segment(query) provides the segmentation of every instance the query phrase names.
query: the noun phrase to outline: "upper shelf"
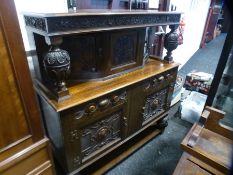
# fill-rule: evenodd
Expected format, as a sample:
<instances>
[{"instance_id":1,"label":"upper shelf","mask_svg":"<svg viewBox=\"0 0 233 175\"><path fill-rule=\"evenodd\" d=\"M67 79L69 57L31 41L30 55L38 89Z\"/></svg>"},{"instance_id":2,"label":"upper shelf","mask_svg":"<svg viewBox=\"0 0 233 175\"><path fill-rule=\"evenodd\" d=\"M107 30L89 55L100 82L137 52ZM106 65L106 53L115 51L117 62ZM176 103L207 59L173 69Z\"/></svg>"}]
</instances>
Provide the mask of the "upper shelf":
<instances>
[{"instance_id":1,"label":"upper shelf","mask_svg":"<svg viewBox=\"0 0 233 175\"><path fill-rule=\"evenodd\" d=\"M66 35L69 34L83 33L100 31L120 29L125 29L139 27L144 27L160 25L170 25L179 24L180 20L181 12L162 12L154 10L80 10L75 12L53 13L24 13L24 17L26 26L31 30L36 33L46 36Z\"/></svg>"}]
</instances>

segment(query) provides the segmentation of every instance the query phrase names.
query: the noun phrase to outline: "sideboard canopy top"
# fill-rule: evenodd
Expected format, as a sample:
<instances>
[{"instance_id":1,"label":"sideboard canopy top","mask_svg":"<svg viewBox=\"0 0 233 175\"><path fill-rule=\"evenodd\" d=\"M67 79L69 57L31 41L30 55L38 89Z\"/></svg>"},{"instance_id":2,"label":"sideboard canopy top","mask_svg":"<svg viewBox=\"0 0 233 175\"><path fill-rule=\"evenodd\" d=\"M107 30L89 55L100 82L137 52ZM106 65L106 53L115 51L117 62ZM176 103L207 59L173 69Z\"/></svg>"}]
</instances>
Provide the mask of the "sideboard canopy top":
<instances>
[{"instance_id":1,"label":"sideboard canopy top","mask_svg":"<svg viewBox=\"0 0 233 175\"><path fill-rule=\"evenodd\" d=\"M79 10L74 12L54 13L24 13L25 23L28 29L36 33L46 36L67 35L67 34L84 33L102 31L111 30L126 29L140 27L145 27L163 25L174 25L179 24L180 20L181 12L164 12L153 10L92 10Z\"/></svg>"}]
</instances>

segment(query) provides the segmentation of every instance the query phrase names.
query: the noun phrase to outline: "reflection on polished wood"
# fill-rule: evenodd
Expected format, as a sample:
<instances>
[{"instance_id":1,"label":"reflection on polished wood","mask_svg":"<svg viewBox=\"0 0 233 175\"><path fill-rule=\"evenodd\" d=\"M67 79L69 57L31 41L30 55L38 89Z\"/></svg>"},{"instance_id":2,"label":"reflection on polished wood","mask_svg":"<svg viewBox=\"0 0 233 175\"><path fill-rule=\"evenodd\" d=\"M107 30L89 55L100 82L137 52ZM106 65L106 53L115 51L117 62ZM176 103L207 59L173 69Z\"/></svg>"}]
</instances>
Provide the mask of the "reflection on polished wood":
<instances>
[{"instance_id":1,"label":"reflection on polished wood","mask_svg":"<svg viewBox=\"0 0 233 175\"><path fill-rule=\"evenodd\" d=\"M145 66L143 69L139 69L135 71L118 76L104 81L100 81L88 82L79 83L76 85L70 86L68 84L68 88L70 93L70 98L66 100L59 102L55 101L57 100L48 99L46 95L39 91L43 97L47 99L49 103L53 106L55 110L60 111L61 111L88 101L109 93L113 92L120 89L131 85L135 83L139 82L173 68L176 68L180 65L176 63L169 64L165 64L159 61L154 60L150 60Z\"/></svg>"}]
</instances>

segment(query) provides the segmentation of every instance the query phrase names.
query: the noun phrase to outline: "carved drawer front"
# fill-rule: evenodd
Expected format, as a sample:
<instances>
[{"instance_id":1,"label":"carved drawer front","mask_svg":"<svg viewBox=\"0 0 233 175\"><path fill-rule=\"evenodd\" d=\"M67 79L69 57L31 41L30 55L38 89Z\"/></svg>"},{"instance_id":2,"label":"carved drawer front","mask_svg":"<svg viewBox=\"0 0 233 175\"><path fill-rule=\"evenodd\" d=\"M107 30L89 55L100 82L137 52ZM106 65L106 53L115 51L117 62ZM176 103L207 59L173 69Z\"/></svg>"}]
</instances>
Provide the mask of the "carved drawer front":
<instances>
[{"instance_id":1,"label":"carved drawer front","mask_svg":"<svg viewBox=\"0 0 233 175\"><path fill-rule=\"evenodd\" d=\"M71 117L75 118L75 121L83 120L81 121L89 120L95 116L103 115L114 110L120 106L125 105L125 104L127 101L127 95L126 91L122 91L120 92L116 92L114 93L89 102L85 103L86 104L79 106L81 107L76 107L68 111L65 115L73 116Z\"/></svg>"},{"instance_id":2,"label":"carved drawer front","mask_svg":"<svg viewBox=\"0 0 233 175\"><path fill-rule=\"evenodd\" d=\"M83 161L87 160L98 152L110 146L118 141L120 141L122 137L121 126L123 115L122 111L121 110L113 113L100 120L81 129L81 136L80 140L81 144L81 156Z\"/></svg>"},{"instance_id":3,"label":"carved drawer front","mask_svg":"<svg viewBox=\"0 0 233 175\"><path fill-rule=\"evenodd\" d=\"M161 89L163 89L169 85L171 83L175 81L176 75L176 71L168 71L170 72L166 72L162 74L157 75L144 82L144 89L143 87L145 93L149 94L153 92L157 91Z\"/></svg>"},{"instance_id":4,"label":"carved drawer front","mask_svg":"<svg viewBox=\"0 0 233 175\"><path fill-rule=\"evenodd\" d=\"M145 102L145 106L143 108L143 123L144 125L147 121L151 121L149 120L158 116L162 113L166 111L167 107L167 101L168 91L168 87L157 92L151 94L147 96Z\"/></svg>"}]
</instances>

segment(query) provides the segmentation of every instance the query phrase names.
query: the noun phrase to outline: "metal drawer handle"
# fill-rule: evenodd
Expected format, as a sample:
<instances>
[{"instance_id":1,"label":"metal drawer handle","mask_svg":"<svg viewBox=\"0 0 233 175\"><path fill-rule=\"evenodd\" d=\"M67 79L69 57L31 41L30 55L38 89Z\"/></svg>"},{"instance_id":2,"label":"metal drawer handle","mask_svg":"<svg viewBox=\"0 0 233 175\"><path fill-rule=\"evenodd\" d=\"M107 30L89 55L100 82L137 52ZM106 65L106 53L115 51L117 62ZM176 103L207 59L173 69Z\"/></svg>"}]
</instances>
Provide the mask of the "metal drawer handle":
<instances>
[{"instance_id":1,"label":"metal drawer handle","mask_svg":"<svg viewBox=\"0 0 233 175\"><path fill-rule=\"evenodd\" d=\"M119 96L116 95L112 97L113 102L115 103L119 102L120 99Z\"/></svg>"},{"instance_id":2,"label":"metal drawer handle","mask_svg":"<svg viewBox=\"0 0 233 175\"><path fill-rule=\"evenodd\" d=\"M110 101L109 99L105 99L100 102L99 103L99 107L101 108L105 108L109 105Z\"/></svg>"},{"instance_id":3,"label":"metal drawer handle","mask_svg":"<svg viewBox=\"0 0 233 175\"><path fill-rule=\"evenodd\" d=\"M95 105L90 105L86 110L87 113L92 113L96 111L96 109L97 109Z\"/></svg>"},{"instance_id":4,"label":"metal drawer handle","mask_svg":"<svg viewBox=\"0 0 233 175\"><path fill-rule=\"evenodd\" d=\"M97 141L101 141L105 139L110 133L111 135L111 129L109 127L105 126L101 128L97 131L96 138Z\"/></svg>"},{"instance_id":5,"label":"metal drawer handle","mask_svg":"<svg viewBox=\"0 0 233 175\"><path fill-rule=\"evenodd\" d=\"M160 76L158 79L159 83L160 82L164 80L164 76Z\"/></svg>"}]
</instances>

